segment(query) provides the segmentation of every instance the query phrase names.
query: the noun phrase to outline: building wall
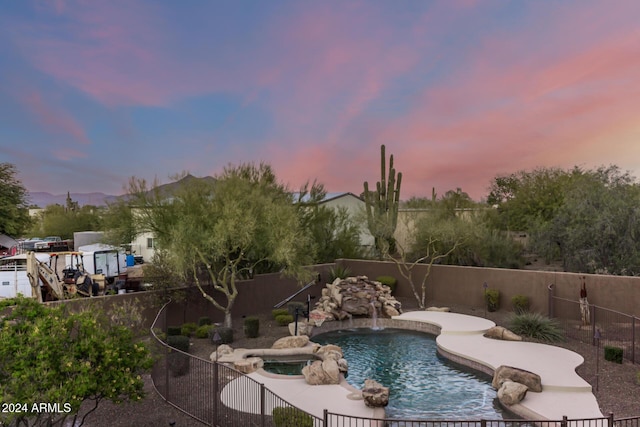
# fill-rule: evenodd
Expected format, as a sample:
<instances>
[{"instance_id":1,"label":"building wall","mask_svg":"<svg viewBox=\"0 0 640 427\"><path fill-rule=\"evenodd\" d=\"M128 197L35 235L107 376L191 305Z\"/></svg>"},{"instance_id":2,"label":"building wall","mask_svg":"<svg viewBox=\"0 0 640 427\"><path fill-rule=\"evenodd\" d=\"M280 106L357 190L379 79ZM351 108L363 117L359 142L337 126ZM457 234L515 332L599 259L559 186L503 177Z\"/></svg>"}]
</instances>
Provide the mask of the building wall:
<instances>
[{"instance_id":1,"label":"building wall","mask_svg":"<svg viewBox=\"0 0 640 427\"><path fill-rule=\"evenodd\" d=\"M556 296L578 301L582 274L565 273L435 265L427 281L427 306L435 302L441 305L458 305L478 309L479 314L484 311L483 282L501 292L501 311L511 311L510 299L516 295L525 295L530 298L532 311L548 315L548 286L553 283ZM291 279L283 278L278 274L257 275L254 279L238 282L239 294L232 310L234 319L270 311L280 302L301 289L302 285ZM585 275L589 303L640 317L640 277ZM159 309L166 299L162 291L146 291L113 296L71 300L63 302L70 308L77 310L89 307L111 311L118 307L137 306L143 316L143 327L148 328L152 323ZM176 290L167 321L167 325L179 325L185 322L197 322L200 317L207 316L215 322L223 322L223 314L203 298L196 286ZM337 260L338 264L348 267L354 275L365 275L373 279L380 275L391 275L398 278L397 297L414 298L408 282L399 275L394 263L363 260ZM323 264L312 268L322 276L320 282L292 300L304 303L309 295L313 306L321 295L322 289L329 278L329 270L336 264ZM420 265L414 271L419 281L427 266ZM556 316L563 317L570 313L563 313L556 308ZM214 292L207 287L206 292Z\"/></svg>"},{"instance_id":2,"label":"building wall","mask_svg":"<svg viewBox=\"0 0 640 427\"><path fill-rule=\"evenodd\" d=\"M374 242L374 238L368 230L366 221L365 204L363 200L351 194L346 194L342 196L323 202L323 205L335 209L341 208L342 207L346 209L352 221L360 226L360 245L367 249L373 248Z\"/></svg>"}]
</instances>

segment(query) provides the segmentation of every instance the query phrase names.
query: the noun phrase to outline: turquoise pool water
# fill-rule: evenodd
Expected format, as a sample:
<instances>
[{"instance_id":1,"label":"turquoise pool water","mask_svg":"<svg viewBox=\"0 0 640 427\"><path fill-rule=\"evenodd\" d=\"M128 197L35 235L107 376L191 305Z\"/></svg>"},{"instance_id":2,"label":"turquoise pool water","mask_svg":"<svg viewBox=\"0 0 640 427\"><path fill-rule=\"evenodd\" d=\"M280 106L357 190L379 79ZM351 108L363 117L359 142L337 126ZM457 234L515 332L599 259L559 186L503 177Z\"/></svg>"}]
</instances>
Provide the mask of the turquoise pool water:
<instances>
[{"instance_id":1,"label":"turquoise pool water","mask_svg":"<svg viewBox=\"0 0 640 427\"><path fill-rule=\"evenodd\" d=\"M437 419L458 420L515 418L503 411L498 402L496 392L491 386L491 377L464 368L438 356L435 338L427 334L402 329L350 329L326 333L315 336L311 340L320 344L334 344L341 347L349 366L347 381L356 388L361 389L366 378L374 379L390 389L390 400L385 412L388 418L393 418L433 420Z\"/></svg>"}]
</instances>

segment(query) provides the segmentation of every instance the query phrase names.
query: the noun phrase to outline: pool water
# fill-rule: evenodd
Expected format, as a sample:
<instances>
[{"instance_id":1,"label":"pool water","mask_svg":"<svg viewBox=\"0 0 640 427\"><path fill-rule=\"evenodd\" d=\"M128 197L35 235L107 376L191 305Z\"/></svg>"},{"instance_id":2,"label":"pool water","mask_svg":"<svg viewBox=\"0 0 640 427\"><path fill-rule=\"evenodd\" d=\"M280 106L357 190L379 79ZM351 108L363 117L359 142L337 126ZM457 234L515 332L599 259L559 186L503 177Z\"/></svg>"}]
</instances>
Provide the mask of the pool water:
<instances>
[{"instance_id":1,"label":"pool water","mask_svg":"<svg viewBox=\"0 0 640 427\"><path fill-rule=\"evenodd\" d=\"M267 359L263 361L264 364L263 369L268 372L275 374L282 375L302 375L302 370L304 367L312 362L312 360L287 360Z\"/></svg>"},{"instance_id":2,"label":"pool water","mask_svg":"<svg viewBox=\"0 0 640 427\"><path fill-rule=\"evenodd\" d=\"M440 419L457 420L514 418L500 407L495 390L491 386L491 377L462 367L446 360L437 354L437 345L433 336L415 331L388 328L379 330L365 329L354 329L335 331L314 336L312 340L320 344L334 344L340 346L348 363L348 375L346 379L351 385L359 389L363 388L365 379L373 379L390 389L389 405L385 408L387 418L393 418L433 420Z\"/></svg>"}]
</instances>

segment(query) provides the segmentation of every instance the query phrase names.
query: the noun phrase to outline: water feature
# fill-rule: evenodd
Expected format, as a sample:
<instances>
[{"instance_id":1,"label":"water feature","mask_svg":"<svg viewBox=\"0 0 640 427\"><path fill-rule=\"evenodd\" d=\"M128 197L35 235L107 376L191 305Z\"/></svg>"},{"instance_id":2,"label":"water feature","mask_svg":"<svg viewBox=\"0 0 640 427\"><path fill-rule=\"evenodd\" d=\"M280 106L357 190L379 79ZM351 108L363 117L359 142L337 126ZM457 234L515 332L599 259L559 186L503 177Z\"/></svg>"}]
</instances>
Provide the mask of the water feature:
<instances>
[{"instance_id":1,"label":"water feature","mask_svg":"<svg viewBox=\"0 0 640 427\"><path fill-rule=\"evenodd\" d=\"M375 330L363 328L359 329L335 331L314 336L312 340L320 344L336 344L342 348L349 367L347 381L356 388L362 389L365 379L371 378L390 388L390 400L385 412L388 418L421 419L502 419L504 412L499 405L496 396L496 391L490 386L491 378L487 375L477 373L454 364L437 355L435 338L430 335L412 331L388 328ZM510 413L508 418L514 417Z\"/></svg>"},{"instance_id":2,"label":"water feature","mask_svg":"<svg viewBox=\"0 0 640 427\"><path fill-rule=\"evenodd\" d=\"M384 329L382 327L378 327L377 322L377 311L374 302L371 302L370 304L372 308L372 314L371 316L372 320L371 329L374 330L380 330Z\"/></svg>"}]
</instances>

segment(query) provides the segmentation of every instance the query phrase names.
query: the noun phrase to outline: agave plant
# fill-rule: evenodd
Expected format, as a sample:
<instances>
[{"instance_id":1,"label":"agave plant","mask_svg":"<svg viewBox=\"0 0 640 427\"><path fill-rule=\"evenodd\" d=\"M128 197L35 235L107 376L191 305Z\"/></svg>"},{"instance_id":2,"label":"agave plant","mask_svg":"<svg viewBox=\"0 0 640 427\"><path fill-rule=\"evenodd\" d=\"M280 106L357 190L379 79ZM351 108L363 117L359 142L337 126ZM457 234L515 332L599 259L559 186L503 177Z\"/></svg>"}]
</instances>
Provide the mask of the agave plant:
<instances>
[{"instance_id":1,"label":"agave plant","mask_svg":"<svg viewBox=\"0 0 640 427\"><path fill-rule=\"evenodd\" d=\"M509 327L514 333L532 338L538 340L548 342L556 342L564 340L564 333L556 321L538 313L534 313L524 312L526 313L514 314L509 319Z\"/></svg>"}]
</instances>

